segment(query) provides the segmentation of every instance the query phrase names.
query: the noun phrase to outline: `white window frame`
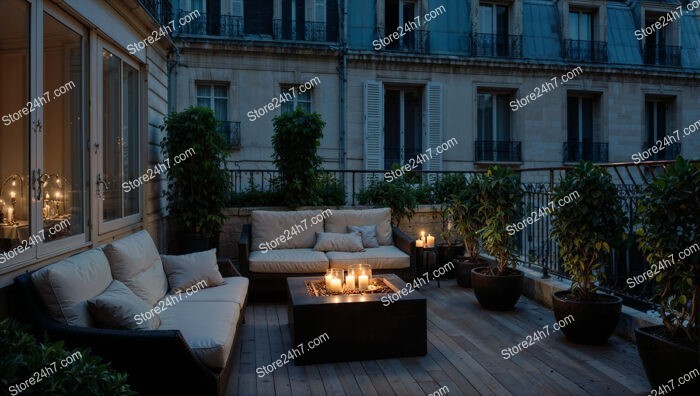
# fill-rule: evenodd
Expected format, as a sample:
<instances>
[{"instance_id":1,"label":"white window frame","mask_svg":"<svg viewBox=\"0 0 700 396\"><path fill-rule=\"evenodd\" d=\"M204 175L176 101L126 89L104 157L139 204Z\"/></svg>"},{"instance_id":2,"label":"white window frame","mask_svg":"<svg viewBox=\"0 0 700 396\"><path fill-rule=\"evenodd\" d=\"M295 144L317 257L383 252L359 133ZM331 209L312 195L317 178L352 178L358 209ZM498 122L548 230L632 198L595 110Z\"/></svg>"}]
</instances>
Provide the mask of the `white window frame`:
<instances>
[{"instance_id":1,"label":"white window frame","mask_svg":"<svg viewBox=\"0 0 700 396\"><path fill-rule=\"evenodd\" d=\"M209 104L208 108L215 112L215 108L214 103L216 99L226 99L227 118L230 118L230 106L229 85L222 83L206 81L195 82L195 103L198 105L200 98L205 98L209 100ZM198 91L198 87L207 85L210 89L210 96L199 96ZM224 87L226 91L226 96L216 96L215 91L215 87ZM226 122L230 120L221 120L217 119L217 121L222 121Z\"/></svg>"},{"instance_id":2,"label":"white window frame","mask_svg":"<svg viewBox=\"0 0 700 396\"><path fill-rule=\"evenodd\" d=\"M309 103L309 111L312 112L314 111L313 106L313 88L303 93L297 92L297 95L292 95L293 99L292 100L293 106L291 111L293 111L298 107L299 103ZM280 84L280 90L281 96L288 92L291 96L290 88L294 87L294 89L298 91L299 84ZM308 101L306 100L300 100L300 95L308 93L309 97ZM282 108L282 106L279 107Z\"/></svg>"}]
</instances>

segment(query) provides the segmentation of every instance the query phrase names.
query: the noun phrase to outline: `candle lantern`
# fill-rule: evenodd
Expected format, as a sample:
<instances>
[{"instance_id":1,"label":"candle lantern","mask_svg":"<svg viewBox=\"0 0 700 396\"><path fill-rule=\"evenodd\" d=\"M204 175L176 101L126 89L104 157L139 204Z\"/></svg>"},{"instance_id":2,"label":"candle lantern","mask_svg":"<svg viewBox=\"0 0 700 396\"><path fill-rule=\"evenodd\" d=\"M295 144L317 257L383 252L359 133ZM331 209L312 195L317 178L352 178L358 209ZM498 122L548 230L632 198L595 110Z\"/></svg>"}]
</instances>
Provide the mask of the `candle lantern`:
<instances>
[{"instance_id":1,"label":"candle lantern","mask_svg":"<svg viewBox=\"0 0 700 396\"><path fill-rule=\"evenodd\" d=\"M357 287L360 291L364 291L368 289L372 276L372 270L370 265L366 264L358 264L353 266L352 266L355 276L356 281L357 279Z\"/></svg>"},{"instance_id":2,"label":"candle lantern","mask_svg":"<svg viewBox=\"0 0 700 396\"><path fill-rule=\"evenodd\" d=\"M326 285L327 290L332 293L341 293L342 291L343 275L344 277L344 270L342 269L332 268L334 269L328 269L325 277Z\"/></svg>"}]
</instances>

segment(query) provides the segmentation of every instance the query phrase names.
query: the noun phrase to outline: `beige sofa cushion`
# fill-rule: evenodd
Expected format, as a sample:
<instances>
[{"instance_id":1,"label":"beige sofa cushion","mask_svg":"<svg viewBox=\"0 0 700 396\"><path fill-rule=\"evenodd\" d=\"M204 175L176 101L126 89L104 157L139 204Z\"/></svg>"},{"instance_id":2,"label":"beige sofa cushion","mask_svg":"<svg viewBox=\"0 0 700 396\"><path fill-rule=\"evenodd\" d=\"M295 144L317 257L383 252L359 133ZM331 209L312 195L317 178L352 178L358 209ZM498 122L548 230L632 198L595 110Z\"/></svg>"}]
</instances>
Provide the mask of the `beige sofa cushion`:
<instances>
[{"instance_id":1,"label":"beige sofa cushion","mask_svg":"<svg viewBox=\"0 0 700 396\"><path fill-rule=\"evenodd\" d=\"M203 281L205 282L206 287L214 287L223 284L223 278L218 268L215 248L207 251L193 253L182 255L161 255L164 270L166 272L171 292L183 292L188 288Z\"/></svg>"},{"instance_id":2,"label":"beige sofa cushion","mask_svg":"<svg viewBox=\"0 0 700 396\"><path fill-rule=\"evenodd\" d=\"M38 293L53 319L68 325L87 327L93 327L94 323L88 309L87 300L100 294L109 286L113 279L107 258L101 250L93 249L68 258L38 270L32 274L32 281Z\"/></svg>"},{"instance_id":3,"label":"beige sofa cushion","mask_svg":"<svg viewBox=\"0 0 700 396\"><path fill-rule=\"evenodd\" d=\"M188 296L186 293L181 294L183 301L202 302L229 302L238 304L239 308L245 303L249 285L249 278L241 277L228 277L223 279L223 284L218 286L204 289L200 289ZM168 294L164 298L175 294Z\"/></svg>"},{"instance_id":4,"label":"beige sofa cushion","mask_svg":"<svg viewBox=\"0 0 700 396\"><path fill-rule=\"evenodd\" d=\"M113 277L126 285L138 296L152 306L165 295L168 290L167 278L157 249L150 235L144 230L111 243L104 248L105 253L109 261Z\"/></svg>"},{"instance_id":5,"label":"beige sofa cushion","mask_svg":"<svg viewBox=\"0 0 700 396\"><path fill-rule=\"evenodd\" d=\"M88 300L88 308L100 327L118 329L149 330L157 330L161 322L157 314L149 320L145 320L139 316L153 308L133 293L127 286L117 280L113 280L106 290L100 294Z\"/></svg>"},{"instance_id":6,"label":"beige sofa cushion","mask_svg":"<svg viewBox=\"0 0 700 396\"><path fill-rule=\"evenodd\" d=\"M334 210L333 215L326 218L324 224L326 232L345 233L349 225L360 226L373 225L377 225L377 239L380 245L393 245L392 229L391 224L391 208L380 208L378 209L350 210Z\"/></svg>"},{"instance_id":7,"label":"beige sofa cushion","mask_svg":"<svg viewBox=\"0 0 700 396\"><path fill-rule=\"evenodd\" d=\"M324 230L322 210L294 211L266 211L256 210L251 213L252 236L251 245L251 251L267 251L273 249L313 248L316 240L315 232ZM312 224L312 218L318 216L313 222L317 224Z\"/></svg>"},{"instance_id":8,"label":"beige sofa cushion","mask_svg":"<svg viewBox=\"0 0 700 396\"><path fill-rule=\"evenodd\" d=\"M251 252L249 256L249 267L251 272L268 273L325 273L329 266L329 261L325 254L309 248L301 248L299 249L284 249L272 250L266 253L259 251Z\"/></svg>"},{"instance_id":9,"label":"beige sofa cushion","mask_svg":"<svg viewBox=\"0 0 700 396\"><path fill-rule=\"evenodd\" d=\"M240 314L238 304L227 302L214 302L210 301L204 302L188 301L184 300L169 307L160 313L161 325L159 330L179 330L196 357L204 364L213 369L220 369L224 367L232 347Z\"/></svg>"},{"instance_id":10,"label":"beige sofa cushion","mask_svg":"<svg viewBox=\"0 0 700 396\"><path fill-rule=\"evenodd\" d=\"M333 251L356 252L363 251L364 249L360 232L344 233L317 232L317 240L313 250L318 251Z\"/></svg>"},{"instance_id":11,"label":"beige sofa cushion","mask_svg":"<svg viewBox=\"0 0 700 396\"><path fill-rule=\"evenodd\" d=\"M347 269L348 265L361 263L370 265L372 269L401 269L410 267L410 256L394 246L381 246L377 248L368 248L363 252L347 253L349 252L327 252L326 254L330 262L330 267Z\"/></svg>"}]
</instances>

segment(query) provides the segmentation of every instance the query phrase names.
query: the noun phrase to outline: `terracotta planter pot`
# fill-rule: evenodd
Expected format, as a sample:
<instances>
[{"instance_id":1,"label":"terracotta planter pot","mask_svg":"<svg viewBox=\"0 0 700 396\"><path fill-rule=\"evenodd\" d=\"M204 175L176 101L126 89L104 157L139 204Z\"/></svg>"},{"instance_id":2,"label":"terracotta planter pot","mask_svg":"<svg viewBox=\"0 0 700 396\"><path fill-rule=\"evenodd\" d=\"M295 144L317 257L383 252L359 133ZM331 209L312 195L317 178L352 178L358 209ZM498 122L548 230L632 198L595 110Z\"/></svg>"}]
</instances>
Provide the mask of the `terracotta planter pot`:
<instances>
[{"instance_id":1,"label":"terracotta planter pot","mask_svg":"<svg viewBox=\"0 0 700 396\"><path fill-rule=\"evenodd\" d=\"M700 367L700 355L696 349L672 342L659 335L659 331L665 331L664 326L654 326L635 329L635 337L639 354L648 379L653 389L658 390L659 386L668 385L670 379L674 379L674 390L669 394L674 395L700 395L700 377L696 377L682 385L678 383L678 378L683 376Z\"/></svg>"},{"instance_id":2,"label":"terracotta planter pot","mask_svg":"<svg viewBox=\"0 0 700 396\"><path fill-rule=\"evenodd\" d=\"M471 275L471 280L475 295L482 307L491 310L503 311L513 309L522 294L524 276L523 272L516 270L512 270L512 274L504 275L491 275L484 272L490 267L477 267L472 270Z\"/></svg>"},{"instance_id":3,"label":"terracotta planter pot","mask_svg":"<svg viewBox=\"0 0 700 396\"><path fill-rule=\"evenodd\" d=\"M567 338L574 343L590 345L605 343L613 333L620 319L622 304L622 298L615 296L597 294L605 301L584 302L566 299L569 290L552 293L553 309L557 320L561 320L572 314L574 320L561 329Z\"/></svg>"}]
</instances>

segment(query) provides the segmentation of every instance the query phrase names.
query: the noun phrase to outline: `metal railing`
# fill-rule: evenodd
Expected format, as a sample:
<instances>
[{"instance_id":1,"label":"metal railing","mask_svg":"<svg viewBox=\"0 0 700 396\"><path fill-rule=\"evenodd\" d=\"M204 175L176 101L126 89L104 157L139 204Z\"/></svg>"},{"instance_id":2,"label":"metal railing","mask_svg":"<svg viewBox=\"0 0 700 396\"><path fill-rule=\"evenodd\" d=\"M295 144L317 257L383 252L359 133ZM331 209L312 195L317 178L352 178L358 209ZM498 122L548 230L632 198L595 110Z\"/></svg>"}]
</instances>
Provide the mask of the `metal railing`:
<instances>
[{"instance_id":1,"label":"metal railing","mask_svg":"<svg viewBox=\"0 0 700 396\"><path fill-rule=\"evenodd\" d=\"M522 57L522 37L518 35L495 34L473 33L470 37L472 56L491 57L514 58L518 58Z\"/></svg>"},{"instance_id":2,"label":"metal railing","mask_svg":"<svg viewBox=\"0 0 700 396\"><path fill-rule=\"evenodd\" d=\"M160 25L167 25L172 19L173 12L172 7L170 0L138 0L141 4L151 15Z\"/></svg>"},{"instance_id":3,"label":"metal railing","mask_svg":"<svg viewBox=\"0 0 700 396\"><path fill-rule=\"evenodd\" d=\"M680 47L676 46L656 46L647 44L644 48L644 64L664 66L680 66L681 62L680 55Z\"/></svg>"},{"instance_id":4,"label":"metal railing","mask_svg":"<svg viewBox=\"0 0 700 396\"><path fill-rule=\"evenodd\" d=\"M328 42L337 40L336 34L333 34L329 28L329 24L322 22L304 22L301 28L304 31L300 31L300 25L296 21L276 19L273 22L273 37L277 40L292 40L299 41L322 42Z\"/></svg>"},{"instance_id":5,"label":"metal railing","mask_svg":"<svg viewBox=\"0 0 700 396\"><path fill-rule=\"evenodd\" d=\"M414 53L429 53L429 31L420 29L408 31L404 31L404 34L397 39L390 37L393 33L392 32L388 32L383 28L376 28L376 35L379 40L389 37L390 43L381 49L385 51L392 51Z\"/></svg>"},{"instance_id":6,"label":"metal railing","mask_svg":"<svg viewBox=\"0 0 700 396\"><path fill-rule=\"evenodd\" d=\"M240 148L241 144L241 135L240 131L241 123L233 121L217 121L217 131L225 137L226 141L226 149L236 149Z\"/></svg>"},{"instance_id":7,"label":"metal railing","mask_svg":"<svg viewBox=\"0 0 700 396\"><path fill-rule=\"evenodd\" d=\"M500 162L521 162L521 141L475 141L475 161Z\"/></svg>"},{"instance_id":8,"label":"metal railing","mask_svg":"<svg viewBox=\"0 0 700 396\"><path fill-rule=\"evenodd\" d=\"M623 296L626 304L639 307L648 307L650 302L652 282L647 282L642 286L630 289L626 283L628 277L643 274L650 266L636 247L633 223L636 221L637 199L644 186L652 182L657 175L664 172L671 161L646 161L639 164L629 163L618 163L598 164L610 173L618 189L618 196L629 221L627 225L628 243L613 253L602 289ZM550 216L543 216L537 222L529 225L517 234L519 264L541 271L543 277L556 276L562 278L567 278L560 259L556 240L551 237L552 228ZM560 180L572 166L563 167L514 169L520 176L524 193L522 204L523 216L546 206L552 199L552 193ZM234 192L245 192L252 184L257 191L271 191L274 187L273 180L278 174L278 170L230 170ZM357 193L365 186L366 179L370 176L381 180L387 170L323 170L345 184L348 205L354 206L359 204L356 200ZM447 174L462 174L467 178L483 171L424 171L417 170L410 172L419 175L418 181L427 182L442 177Z\"/></svg>"},{"instance_id":9,"label":"metal railing","mask_svg":"<svg viewBox=\"0 0 700 396\"><path fill-rule=\"evenodd\" d=\"M593 62L607 62L608 58L608 52L607 42L603 42L587 40L574 40L568 39L563 41L563 47L564 57L569 60Z\"/></svg>"},{"instance_id":10,"label":"metal railing","mask_svg":"<svg viewBox=\"0 0 700 396\"><path fill-rule=\"evenodd\" d=\"M198 18L194 19L189 23L179 27L180 34L193 35L201 35L227 37L242 37L244 34L244 20L242 16L220 15L218 18L214 15L202 13ZM182 17L189 14L190 11L181 10L177 17Z\"/></svg>"},{"instance_id":11,"label":"metal railing","mask_svg":"<svg viewBox=\"0 0 700 396\"><path fill-rule=\"evenodd\" d=\"M577 162L581 160L588 160L594 162L608 162L608 143L596 142L591 141L575 142L568 141L563 143L564 158L563 162Z\"/></svg>"}]
</instances>

